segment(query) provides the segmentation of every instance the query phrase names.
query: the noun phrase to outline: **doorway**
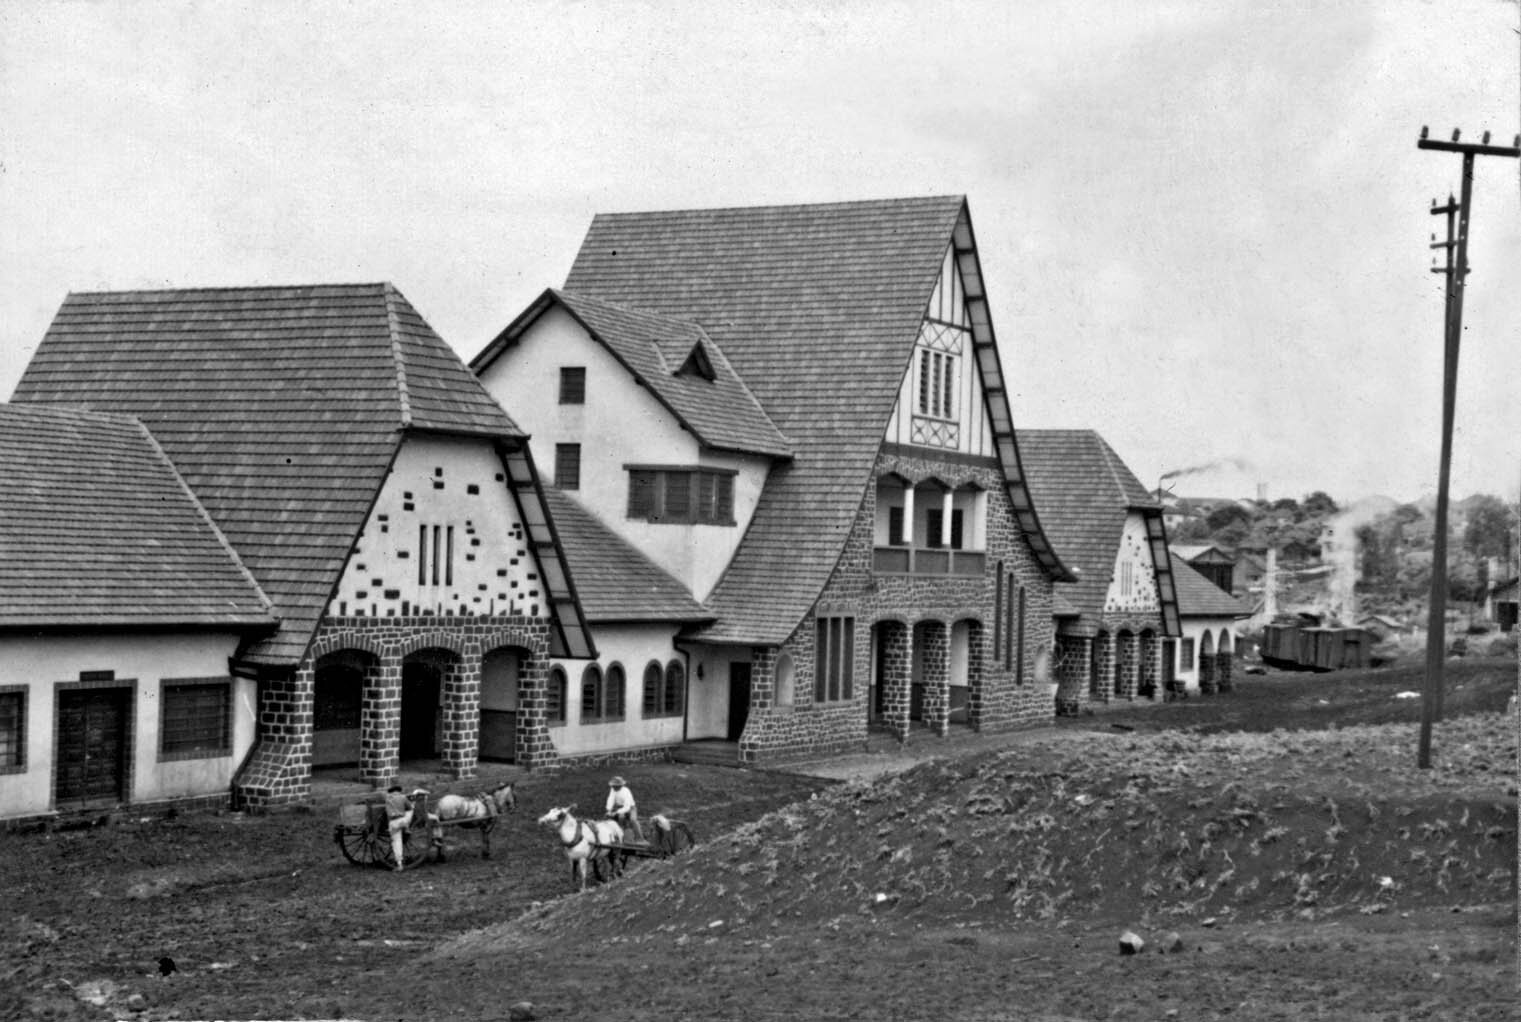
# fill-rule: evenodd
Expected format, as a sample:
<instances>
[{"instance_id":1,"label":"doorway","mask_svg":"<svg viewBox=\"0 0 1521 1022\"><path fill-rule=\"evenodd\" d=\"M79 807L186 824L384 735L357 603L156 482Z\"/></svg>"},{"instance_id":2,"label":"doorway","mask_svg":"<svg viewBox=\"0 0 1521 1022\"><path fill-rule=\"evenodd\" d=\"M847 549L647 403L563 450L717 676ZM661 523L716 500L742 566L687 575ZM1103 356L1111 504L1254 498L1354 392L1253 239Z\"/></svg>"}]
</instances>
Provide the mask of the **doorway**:
<instances>
[{"instance_id":1,"label":"doorway","mask_svg":"<svg viewBox=\"0 0 1521 1022\"><path fill-rule=\"evenodd\" d=\"M752 678L752 664L747 661L729 663L729 702L726 741L738 741L742 736L747 719L751 700Z\"/></svg>"},{"instance_id":2,"label":"doorway","mask_svg":"<svg viewBox=\"0 0 1521 1022\"><path fill-rule=\"evenodd\" d=\"M55 799L59 804L104 801L123 802L128 733L129 690L122 688L63 690L58 693L58 736Z\"/></svg>"},{"instance_id":3,"label":"doorway","mask_svg":"<svg viewBox=\"0 0 1521 1022\"><path fill-rule=\"evenodd\" d=\"M438 752L438 710L442 686L442 669L438 663L428 659L408 660L403 666L399 752L401 760L435 758Z\"/></svg>"}]
</instances>

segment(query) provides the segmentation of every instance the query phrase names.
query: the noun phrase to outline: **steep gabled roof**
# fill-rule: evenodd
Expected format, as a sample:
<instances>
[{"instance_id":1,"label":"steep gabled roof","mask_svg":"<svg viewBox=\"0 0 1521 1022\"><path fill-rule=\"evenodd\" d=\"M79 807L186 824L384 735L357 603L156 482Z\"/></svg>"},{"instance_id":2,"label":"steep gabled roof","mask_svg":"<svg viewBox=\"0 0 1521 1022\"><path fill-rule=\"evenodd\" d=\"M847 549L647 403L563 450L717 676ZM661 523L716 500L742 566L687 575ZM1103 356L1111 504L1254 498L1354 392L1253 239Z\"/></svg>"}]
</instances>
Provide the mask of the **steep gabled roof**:
<instances>
[{"instance_id":1,"label":"steep gabled roof","mask_svg":"<svg viewBox=\"0 0 1521 1022\"><path fill-rule=\"evenodd\" d=\"M587 620L601 623L651 621L688 623L710 620L713 615L694 600L683 585L609 529L570 496L554 487L544 488L546 500L561 539Z\"/></svg>"},{"instance_id":2,"label":"steep gabled roof","mask_svg":"<svg viewBox=\"0 0 1521 1022\"><path fill-rule=\"evenodd\" d=\"M488 367L551 307L563 307L598 342L602 344L699 442L710 448L790 459L793 445L783 436L719 349L696 322L627 309L589 297L549 289L470 362L477 373ZM694 349L701 351L713 373L713 379L679 371L693 356Z\"/></svg>"},{"instance_id":3,"label":"steep gabled roof","mask_svg":"<svg viewBox=\"0 0 1521 1022\"><path fill-rule=\"evenodd\" d=\"M65 408L0 404L0 628L169 627L217 628L245 632L273 632L277 622L264 595L142 424L134 418Z\"/></svg>"},{"instance_id":4,"label":"steep gabled roof","mask_svg":"<svg viewBox=\"0 0 1521 1022\"><path fill-rule=\"evenodd\" d=\"M280 631L243 652L248 661L291 666L301 657L406 430L427 430L517 442L523 434L398 291L384 284L69 294L15 391L21 403L68 403L139 416L268 595L281 619Z\"/></svg>"},{"instance_id":5,"label":"steep gabled roof","mask_svg":"<svg viewBox=\"0 0 1521 1022\"><path fill-rule=\"evenodd\" d=\"M1133 509L1160 516L1161 507L1102 437L1093 430L1021 430L1016 431L1019 451L1041 519L1063 562L1078 570L1078 581L1060 590L1081 613L1096 614L1102 611L1114 569L1127 515Z\"/></svg>"},{"instance_id":6,"label":"steep gabled roof","mask_svg":"<svg viewBox=\"0 0 1521 1022\"><path fill-rule=\"evenodd\" d=\"M1179 615L1183 617L1246 617L1250 615L1250 611L1243 602L1223 590L1198 572L1185 560L1180 557L1172 560L1172 566L1175 577Z\"/></svg>"},{"instance_id":7,"label":"steep gabled roof","mask_svg":"<svg viewBox=\"0 0 1521 1022\"><path fill-rule=\"evenodd\" d=\"M599 215L594 219L565 284L566 293L697 324L711 338L794 447L794 460L773 467L743 540L707 603L719 619L699 636L707 641L777 643L790 634L818 597L836 564L864 492L946 252L952 245L980 305L972 311L979 358L992 400L1005 401L964 198L952 196L799 206L758 207ZM999 453L1028 542L1054 577L1065 575L1025 498L1024 482L1010 429Z\"/></svg>"}]
</instances>

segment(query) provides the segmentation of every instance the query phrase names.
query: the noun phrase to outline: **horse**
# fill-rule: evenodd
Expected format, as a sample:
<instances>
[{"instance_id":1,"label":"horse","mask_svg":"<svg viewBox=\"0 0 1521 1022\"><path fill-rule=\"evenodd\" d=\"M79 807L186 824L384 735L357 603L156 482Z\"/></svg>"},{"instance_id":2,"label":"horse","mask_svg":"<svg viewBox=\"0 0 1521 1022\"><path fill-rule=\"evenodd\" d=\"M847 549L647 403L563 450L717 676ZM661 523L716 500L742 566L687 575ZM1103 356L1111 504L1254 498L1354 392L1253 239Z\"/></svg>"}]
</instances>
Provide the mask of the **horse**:
<instances>
[{"instance_id":1,"label":"horse","mask_svg":"<svg viewBox=\"0 0 1521 1022\"><path fill-rule=\"evenodd\" d=\"M457 820L460 827L479 830L482 838L482 858L491 858L490 834L499 816L516 810L515 785L509 781L491 791L470 796L448 794L439 799L428 819L433 826L434 840L439 861L444 861L441 824Z\"/></svg>"},{"instance_id":2,"label":"horse","mask_svg":"<svg viewBox=\"0 0 1521 1022\"><path fill-rule=\"evenodd\" d=\"M539 824L555 828L559 841L570 864L573 884L579 882L579 891L584 892L587 886L587 866L590 862L599 882L601 878L600 863L605 860L609 865L610 878L618 875L621 863L619 857L606 846L620 844L623 839L623 829L614 820L578 821L573 814L573 806L552 808L538 820Z\"/></svg>"}]
</instances>

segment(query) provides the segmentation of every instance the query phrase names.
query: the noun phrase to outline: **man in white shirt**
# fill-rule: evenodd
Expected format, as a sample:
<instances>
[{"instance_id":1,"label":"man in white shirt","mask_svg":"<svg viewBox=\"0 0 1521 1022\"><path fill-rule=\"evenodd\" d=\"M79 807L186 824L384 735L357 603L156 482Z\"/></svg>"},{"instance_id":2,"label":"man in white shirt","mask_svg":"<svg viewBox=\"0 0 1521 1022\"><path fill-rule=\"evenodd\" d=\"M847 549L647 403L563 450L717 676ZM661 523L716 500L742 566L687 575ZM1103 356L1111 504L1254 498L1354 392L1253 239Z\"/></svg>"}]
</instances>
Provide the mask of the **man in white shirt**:
<instances>
[{"instance_id":1,"label":"man in white shirt","mask_svg":"<svg viewBox=\"0 0 1521 1022\"><path fill-rule=\"evenodd\" d=\"M630 788L628 788L621 776L614 776L610 782L610 790L606 805L606 815L615 820L626 829L631 829L635 840L643 842L644 838L638 818L635 799Z\"/></svg>"}]
</instances>

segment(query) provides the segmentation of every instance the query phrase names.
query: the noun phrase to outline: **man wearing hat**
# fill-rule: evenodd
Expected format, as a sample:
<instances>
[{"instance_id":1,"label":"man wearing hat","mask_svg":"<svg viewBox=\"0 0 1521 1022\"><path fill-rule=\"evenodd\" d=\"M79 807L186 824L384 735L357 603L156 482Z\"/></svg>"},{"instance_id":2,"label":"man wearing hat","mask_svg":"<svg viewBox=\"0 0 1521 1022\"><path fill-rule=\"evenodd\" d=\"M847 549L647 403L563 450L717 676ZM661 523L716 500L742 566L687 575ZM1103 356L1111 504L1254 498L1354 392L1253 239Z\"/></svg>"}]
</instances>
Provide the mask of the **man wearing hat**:
<instances>
[{"instance_id":1,"label":"man wearing hat","mask_svg":"<svg viewBox=\"0 0 1521 1022\"><path fill-rule=\"evenodd\" d=\"M638 818L634 795L621 776L614 776L610 782L610 790L606 806L606 815L617 822L626 829L631 829L635 840L643 843L644 839Z\"/></svg>"}]
</instances>

